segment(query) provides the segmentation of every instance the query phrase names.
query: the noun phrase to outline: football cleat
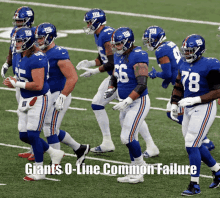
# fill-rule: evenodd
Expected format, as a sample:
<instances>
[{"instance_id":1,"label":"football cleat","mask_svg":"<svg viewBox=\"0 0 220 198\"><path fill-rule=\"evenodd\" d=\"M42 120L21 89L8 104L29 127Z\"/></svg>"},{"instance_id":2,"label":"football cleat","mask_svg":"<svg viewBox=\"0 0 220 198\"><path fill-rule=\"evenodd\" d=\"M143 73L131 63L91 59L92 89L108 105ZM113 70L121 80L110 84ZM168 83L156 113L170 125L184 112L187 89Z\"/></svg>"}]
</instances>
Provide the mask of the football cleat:
<instances>
[{"instance_id":1,"label":"football cleat","mask_svg":"<svg viewBox=\"0 0 220 198\"><path fill-rule=\"evenodd\" d=\"M23 179L26 181L31 181L44 180L45 178L45 174L40 175L36 174L32 174L32 175L25 176Z\"/></svg>"},{"instance_id":2,"label":"football cleat","mask_svg":"<svg viewBox=\"0 0 220 198\"><path fill-rule=\"evenodd\" d=\"M180 194L183 196L191 196L196 194L200 194L201 192L199 184L195 183L197 182L192 182L192 180L189 185L187 190L184 191Z\"/></svg>"},{"instance_id":3,"label":"football cleat","mask_svg":"<svg viewBox=\"0 0 220 198\"><path fill-rule=\"evenodd\" d=\"M205 142L207 139L203 141L202 145L203 145L210 151L214 149L215 147L214 143L213 142L209 140L208 144L207 142Z\"/></svg>"},{"instance_id":4,"label":"football cleat","mask_svg":"<svg viewBox=\"0 0 220 198\"><path fill-rule=\"evenodd\" d=\"M136 175L127 175L123 177L118 177L117 180L118 182L123 183L137 183L144 182L144 178L142 174L138 174Z\"/></svg>"},{"instance_id":5,"label":"football cleat","mask_svg":"<svg viewBox=\"0 0 220 198\"><path fill-rule=\"evenodd\" d=\"M18 156L22 158L27 158L31 155L33 154L30 153L19 153Z\"/></svg>"},{"instance_id":6,"label":"football cleat","mask_svg":"<svg viewBox=\"0 0 220 198\"><path fill-rule=\"evenodd\" d=\"M114 146L113 142L108 142L107 146L106 144L102 144L99 146L93 148L92 147L90 151L96 153L100 153L113 152L115 150L115 146Z\"/></svg>"},{"instance_id":7,"label":"football cleat","mask_svg":"<svg viewBox=\"0 0 220 198\"><path fill-rule=\"evenodd\" d=\"M214 175L213 183L210 183L212 184L208 187L211 188L218 188L220 184L220 170L216 172L213 171L213 177Z\"/></svg>"},{"instance_id":8,"label":"football cleat","mask_svg":"<svg viewBox=\"0 0 220 198\"><path fill-rule=\"evenodd\" d=\"M75 151L74 151L77 156L76 166L79 165L81 166L85 159L85 155L89 153L90 149L90 145L80 145L79 149L78 149Z\"/></svg>"},{"instance_id":9,"label":"football cleat","mask_svg":"<svg viewBox=\"0 0 220 198\"><path fill-rule=\"evenodd\" d=\"M143 157L146 158L155 157L159 155L159 149L156 147L150 150L148 149L143 152Z\"/></svg>"},{"instance_id":10,"label":"football cleat","mask_svg":"<svg viewBox=\"0 0 220 198\"><path fill-rule=\"evenodd\" d=\"M35 157L34 154L31 154L27 159L30 161L35 161Z\"/></svg>"}]
</instances>

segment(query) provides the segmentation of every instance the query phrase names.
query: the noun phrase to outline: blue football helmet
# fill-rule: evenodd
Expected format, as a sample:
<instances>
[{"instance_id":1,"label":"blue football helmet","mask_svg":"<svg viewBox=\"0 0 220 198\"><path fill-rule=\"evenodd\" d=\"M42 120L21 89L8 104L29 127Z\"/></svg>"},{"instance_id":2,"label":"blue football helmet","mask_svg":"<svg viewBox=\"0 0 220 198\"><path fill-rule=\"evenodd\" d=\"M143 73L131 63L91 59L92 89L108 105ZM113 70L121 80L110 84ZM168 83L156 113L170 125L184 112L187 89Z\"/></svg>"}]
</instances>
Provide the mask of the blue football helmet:
<instances>
[{"instance_id":1,"label":"blue football helmet","mask_svg":"<svg viewBox=\"0 0 220 198\"><path fill-rule=\"evenodd\" d=\"M111 40L112 48L113 52L120 56L121 55L127 50L132 47L133 43L135 42L134 37L133 31L130 28L126 27L121 27L116 30L115 31L112 35ZM123 46L121 50L118 50L114 45L121 44L122 42Z\"/></svg>"},{"instance_id":2,"label":"blue football helmet","mask_svg":"<svg viewBox=\"0 0 220 198\"><path fill-rule=\"evenodd\" d=\"M102 25L106 24L106 16L104 11L100 9L96 8L97 9L93 9L87 12L84 17L84 21L88 23L91 22L91 25L88 27L84 27L84 30L86 34L94 34L95 31Z\"/></svg>"},{"instance_id":3,"label":"blue football helmet","mask_svg":"<svg viewBox=\"0 0 220 198\"><path fill-rule=\"evenodd\" d=\"M34 25L34 12L31 8L26 6L23 6L19 8L15 11L13 18L14 22L13 23L14 26L17 26L20 27L18 26L31 27L33 23ZM23 23L18 23L21 22Z\"/></svg>"},{"instance_id":4,"label":"blue football helmet","mask_svg":"<svg viewBox=\"0 0 220 198\"><path fill-rule=\"evenodd\" d=\"M147 28L144 33L142 39L144 47L145 46L147 46L148 50L151 51L155 50L158 46L161 43L166 39L165 32L163 29L158 26L151 26Z\"/></svg>"},{"instance_id":5,"label":"blue football helmet","mask_svg":"<svg viewBox=\"0 0 220 198\"><path fill-rule=\"evenodd\" d=\"M193 35L190 35L184 39L182 44L181 51L181 56L183 60L184 61L190 63L191 63L198 59L205 51L205 40L202 36L195 34L191 34Z\"/></svg>"},{"instance_id":6,"label":"blue football helmet","mask_svg":"<svg viewBox=\"0 0 220 198\"><path fill-rule=\"evenodd\" d=\"M22 42L21 49L18 49L18 51L16 47L16 51L18 53L21 53L29 49L34 45L35 41L34 31L33 33L31 29L32 28L23 27L21 28L19 28L16 32L15 38L16 42L22 41L20 42Z\"/></svg>"},{"instance_id":7,"label":"blue football helmet","mask_svg":"<svg viewBox=\"0 0 220 198\"><path fill-rule=\"evenodd\" d=\"M43 23L39 25L38 25L35 31L35 37L36 39L44 37L44 42L41 46L40 44L39 47L42 51L43 50L52 43L57 36L56 28L53 24L49 23Z\"/></svg>"}]
</instances>

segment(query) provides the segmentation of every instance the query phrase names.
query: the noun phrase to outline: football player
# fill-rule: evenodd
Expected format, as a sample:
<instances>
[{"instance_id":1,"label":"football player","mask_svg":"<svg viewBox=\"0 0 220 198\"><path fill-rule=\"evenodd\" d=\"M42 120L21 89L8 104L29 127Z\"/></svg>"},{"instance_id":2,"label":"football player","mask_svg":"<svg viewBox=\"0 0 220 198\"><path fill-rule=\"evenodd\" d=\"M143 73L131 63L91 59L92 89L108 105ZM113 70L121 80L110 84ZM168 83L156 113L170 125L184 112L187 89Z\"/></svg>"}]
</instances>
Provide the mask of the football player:
<instances>
[{"instance_id":1,"label":"football player","mask_svg":"<svg viewBox=\"0 0 220 198\"><path fill-rule=\"evenodd\" d=\"M170 41L165 41L166 39L165 31L160 27L156 26L149 26L145 31L142 38L143 42L143 45L146 46L149 51L154 51L155 49L155 55L159 66L162 70L162 72L160 72L156 71L153 66L151 72L149 72L149 77L153 79L157 78L158 77L163 79L162 86L162 87L166 89L170 83L173 85L175 84L175 80L177 76L179 68L183 61L182 61L179 49L177 45L174 42ZM215 147L212 141L210 141L206 136L203 141L204 146L206 146L210 151L214 149ZM182 124L183 117L183 113L184 109L180 107L178 110L178 124ZM167 116L172 120L170 116L171 102L170 104L170 100L167 104Z\"/></svg>"},{"instance_id":2,"label":"football player","mask_svg":"<svg viewBox=\"0 0 220 198\"><path fill-rule=\"evenodd\" d=\"M81 165L90 149L90 145L81 145L72 138L68 132L59 129L64 116L71 102L71 93L73 90L78 79L78 77L74 67L72 64L67 50L63 48L56 45L54 40L57 36L56 28L53 24L49 23L43 23L38 25L35 32L35 37L40 49L45 53L48 59L49 63L49 74L48 83L50 87L51 97L50 105L45 121L43 128L44 134L47 139L49 145L56 149L60 149L60 142L64 143L68 145L73 149L77 156L77 160L76 165L79 164Z\"/></svg>"},{"instance_id":3,"label":"football player","mask_svg":"<svg viewBox=\"0 0 220 198\"><path fill-rule=\"evenodd\" d=\"M22 27L27 27L31 28L33 32L35 31L35 27L31 27L34 23L34 12L31 8L26 6L21 6L23 7L19 7L15 12L13 18L14 22L13 23L14 27L10 35L11 39L11 44L9 49L9 53L7 57L6 61L3 65L1 69L1 74L2 78L5 78L5 75L8 70L9 67L13 65L13 61L15 65L15 63L16 59L20 59L20 54L17 54L15 48L15 41L14 37L15 37L16 30ZM32 146L29 151L24 153L19 153L18 156L23 158L27 158L32 161L33 159L33 153ZM18 103L19 103L20 95L20 88L16 87L16 98ZM15 67L13 67L13 72L15 75ZM11 60L15 59L14 60L14 61Z\"/></svg>"},{"instance_id":4,"label":"football player","mask_svg":"<svg viewBox=\"0 0 220 198\"><path fill-rule=\"evenodd\" d=\"M203 37L196 34L192 34L185 38L182 44L181 52L184 62L180 67L174 88L172 93L171 106L171 119L178 121L178 105L184 108L184 113L182 125L182 132L184 137L186 150L189 157L190 166L195 165L197 169L196 174L191 175L191 180L188 189L182 192L182 194L187 196L201 193L200 192L199 179L201 160L210 168L214 175L214 179L209 188L215 188L219 186L220 182L220 166L212 156L206 147L202 143L203 138L206 136L215 118L217 112L215 99L219 98L220 94L220 62L215 58L207 58L202 56L205 51L205 41Z\"/></svg>"},{"instance_id":5,"label":"football player","mask_svg":"<svg viewBox=\"0 0 220 198\"><path fill-rule=\"evenodd\" d=\"M76 67L78 70L83 69L87 71L80 76L88 77L98 73L107 71L109 75L101 84L98 89L98 91L94 97L92 103L92 108L97 120L102 132L103 137L103 141L101 145L91 149L92 152L107 152L115 150L115 147L112 141L110 131L109 124L109 120L104 106L117 97L116 91L111 97L103 99L103 93L107 90L110 77L114 68L114 59L112 50L111 43L110 44L112 34L114 31L114 29L108 26L105 26L106 22L106 16L103 10L99 9L93 9L85 13L84 20L87 24L87 28L84 29L87 34L94 34L96 44L99 52L98 57L94 60L90 61L86 60L81 61ZM154 143L152 138L149 132L147 124L143 123L140 129L140 133L146 142L147 148L145 157L153 157L159 155L159 150ZM88 69L93 66L100 66L95 69Z\"/></svg>"},{"instance_id":6,"label":"football player","mask_svg":"<svg viewBox=\"0 0 220 198\"><path fill-rule=\"evenodd\" d=\"M37 170L43 168L43 153L46 152L50 155L53 164L59 164L64 155L63 151L54 149L47 144L41 137L40 139L40 133L44 123L45 118L48 108L48 102L51 96L49 89L49 85L47 81L48 67L48 61L45 55L34 46L35 38L34 34L30 28L25 28L23 27L17 30L15 35L16 47L15 46L16 53L20 54L20 60L16 61L16 65L12 65L15 69L16 78L10 76L4 80L4 84L10 88L19 87L21 95L18 107L18 127L20 138L22 141L31 145L33 149L36 163L34 164ZM23 178L26 181L33 181L45 179L45 174L40 174L37 172Z\"/></svg>"},{"instance_id":7,"label":"football player","mask_svg":"<svg viewBox=\"0 0 220 198\"><path fill-rule=\"evenodd\" d=\"M104 97L110 97L114 93L117 88L120 101L118 104L113 107L114 110L119 110L120 112L121 135L121 142L127 146L129 152L132 165L145 166L146 164L144 160L141 152L141 148L138 139L138 132L143 122L146 124L145 119L149 111L150 107L150 100L148 94L147 84L148 72L148 67L149 61L147 52L143 51L140 47L134 46L134 37L133 33L131 29L127 27L118 28L113 34L111 42L113 46L113 51L115 51L114 58L114 62L115 68L110 80L108 89L105 93ZM143 174L132 174L117 178L117 182L128 183L138 183L144 181Z\"/></svg>"}]
</instances>

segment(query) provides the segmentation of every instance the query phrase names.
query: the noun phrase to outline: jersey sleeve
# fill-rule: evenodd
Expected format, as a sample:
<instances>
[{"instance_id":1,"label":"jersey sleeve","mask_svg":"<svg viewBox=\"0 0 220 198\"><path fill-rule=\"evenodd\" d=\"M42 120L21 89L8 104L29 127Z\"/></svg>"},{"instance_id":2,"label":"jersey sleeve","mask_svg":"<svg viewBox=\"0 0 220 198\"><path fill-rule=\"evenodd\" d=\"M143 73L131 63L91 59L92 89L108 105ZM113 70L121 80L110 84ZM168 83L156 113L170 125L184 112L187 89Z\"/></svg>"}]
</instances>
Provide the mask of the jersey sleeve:
<instances>
[{"instance_id":1,"label":"jersey sleeve","mask_svg":"<svg viewBox=\"0 0 220 198\"><path fill-rule=\"evenodd\" d=\"M39 56L35 56L32 60L29 66L31 67L31 71L33 69L44 68L48 66L48 60L46 56L45 55L41 55Z\"/></svg>"},{"instance_id":2,"label":"jersey sleeve","mask_svg":"<svg viewBox=\"0 0 220 198\"><path fill-rule=\"evenodd\" d=\"M171 50L169 49L168 48L166 45L162 45L164 46L160 46L155 52L155 55L157 59L159 59L165 56L168 56L168 52Z\"/></svg>"},{"instance_id":3,"label":"jersey sleeve","mask_svg":"<svg viewBox=\"0 0 220 198\"><path fill-rule=\"evenodd\" d=\"M55 56L57 60L63 60L70 59L68 52L65 48L59 47L57 47L57 49L55 53L54 58Z\"/></svg>"},{"instance_id":4,"label":"jersey sleeve","mask_svg":"<svg viewBox=\"0 0 220 198\"><path fill-rule=\"evenodd\" d=\"M137 63L146 63L148 66L149 62L148 53L144 51L138 51L140 52L136 52L134 57L133 60L133 65L135 65Z\"/></svg>"},{"instance_id":5,"label":"jersey sleeve","mask_svg":"<svg viewBox=\"0 0 220 198\"><path fill-rule=\"evenodd\" d=\"M102 40L103 44L107 42L111 41L111 37L114 31L114 29L112 28L108 28L104 30L104 35L103 33Z\"/></svg>"}]
</instances>

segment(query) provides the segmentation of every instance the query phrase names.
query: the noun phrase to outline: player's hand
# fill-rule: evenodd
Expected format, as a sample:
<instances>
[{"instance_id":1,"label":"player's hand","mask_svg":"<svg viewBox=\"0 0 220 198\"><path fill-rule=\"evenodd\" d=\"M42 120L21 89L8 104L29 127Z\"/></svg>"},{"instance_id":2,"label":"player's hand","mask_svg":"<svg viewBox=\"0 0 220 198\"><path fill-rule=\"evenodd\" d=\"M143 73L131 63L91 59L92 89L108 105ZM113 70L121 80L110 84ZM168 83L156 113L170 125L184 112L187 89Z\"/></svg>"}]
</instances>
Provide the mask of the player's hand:
<instances>
[{"instance_id":1,"label":"player's hand","mask_svg":"<svg viewBox=\"0 0 220 198\"><path fill-rule=\"evenodd\" d=\"M176 104L172 104L171 107L171 112L170 113L171 119L178 122L179 121L178 118L178 106Z\"/></svg>"},{"instance_id":2,"label":"player's hand","mask_svg":"<svg viewBox=\"0 0 220 198\"><path fill-rule=\"evenodd\" d=\"M3 84L10 88L15 88L16 86L16 82L18 81L14 78L10 76L11 77L7 77L3 82Z\"/></svg>"},{"instance_id":3,"label":"player's hand","mask_svg":"<svg viewBox=\"0 0 220 198\"><path fill-rule=\"evenodd\" d=\"M66 96L61 93L60 94L56 100L55 103L55 108L58 112L59 111L63 110L64 106L64 101L65 103Z\"/></svg>"},{"instance_id":4,"label":"player's hand","mask_svg":"<svg viewBox=\"0 0 220 198\"><path fill-rule=\"evenodd\" d=\"M6 78L5 75L9 67L8 63L5 62L2 67L1 70L1 74L2 78Z\"/></svg>"},{"instance_id":5,"label":"player's hand","mask_svg":"<svg viewBox=\"0 0 220 198\"><path fill-rule=\"evenodd\" d=\"M153 79L157 77L156 74L157 72L154 67L152 67L152 71L148 73L149 77Z\"/></svg>"},{"instance_id":6,"label":"player's hand","mask_svg":"<svg viewBox=\"0 0 220 198\"><path fill-rule=\"evenodd\" d=\"M112 96L116 90L115 86L114 88L110 88L104 92L104 99L106 99Z\"/></svg>"},{"instance_id":7,"label":"player's hand","mask_svg":"<svg viewBox=\"0 0 220 198\"><path fill-rule=\"evenodd\" d=\"M79 62L76 67L77 70L82 70L80 69L88 68L94 66L96 66L95 60L90 61L86 60L82 60L84 61Z\"/></svg>"},{"instance_id":8,"label":"player's hand","mask_svg":"<svg viewBox=\"0 0 220 198\"><path fill-rule=\"evenodd\" d=\"M87 71L85 72L84 73L79 76L81 77L89 77L95 74L100 73L99 68L94 69L82 68L83 69Z\"/></svg>"},{"instance_id":9,"label":"player's hand","mask_svg":"<svg viewBox=\"0 0 220 198\"><path fill-rule=\"evenodd\" d=\"M123 110L133 102L133 99L129 97L127 97L127 98L123 100L123 101L118 103L117 105L113 106L113 108L111 109L116 110L122 111Z\"/></svg>"},{"instance_id":10,"label":"player's hand","mask_svg":"<svg viewBox=\"0 0 220 198\"><path fill-rule=\"evenodd\" d=\"M197 103L201 103L201 99L200 96L196 96L198 97L189 97L182 99L178 102L179 106L186 107L184 106L189 106L193 105Z\"/></svg>"},{"instance_id":11,"label":"player's hand","mask_svg":"<svg viewBox=\"0 0 220 198\"><path fill-rule=\"evenodd\" d=\"M170 80L165 79L164 81L163 79L162 86L162 87L166 89L169 85L170 84Z\"/></svg>"},{"instance_id":12,"label":"player's hand","mask_svg":"<svg viewBox=\"0 0 220 198\"><path fill-rule=\"evenodd\" d=\"M220 106L220 98L218 98L218 101L217 101Z\"/></svg>"}]
</instances>

